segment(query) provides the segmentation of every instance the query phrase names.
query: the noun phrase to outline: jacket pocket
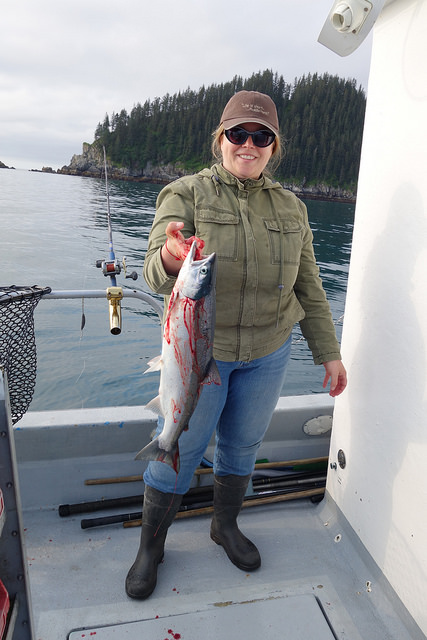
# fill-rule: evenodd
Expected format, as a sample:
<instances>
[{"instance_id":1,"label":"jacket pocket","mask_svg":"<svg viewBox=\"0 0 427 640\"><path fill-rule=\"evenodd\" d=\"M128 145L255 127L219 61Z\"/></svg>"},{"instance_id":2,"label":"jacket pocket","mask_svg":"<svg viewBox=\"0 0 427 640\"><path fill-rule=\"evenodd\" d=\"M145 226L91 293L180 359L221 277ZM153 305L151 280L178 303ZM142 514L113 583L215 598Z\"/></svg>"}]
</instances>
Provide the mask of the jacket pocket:
<instances>
[{"instance_id":1,"label":"jacket pocket","mask_svg":"<svg viewBox=\"0 0 427 640\"><path fill-rule=\"evenodd\" d=\"M271 264L280 264L281 258L285 264L294 265L298 266L300 262L301 253L303 241L303 227L298 221L281 221L279 226L277 219L264 219L269 241Z\"/></svg>"},{"instance_id":2,"label":"jacket pocket","mask_svg":"<svg viewBox=\"0 0 427 640\"><path fill-rule=\"evenodd\" d=\"M236 261L238 256L239 236L240 231L239 216L234 212L214 207L205 208L198 206L195 211L195 223L197 236L204 240L208 251L215 251L219 259L227 261Z\"/></svg>"}]
</instances>

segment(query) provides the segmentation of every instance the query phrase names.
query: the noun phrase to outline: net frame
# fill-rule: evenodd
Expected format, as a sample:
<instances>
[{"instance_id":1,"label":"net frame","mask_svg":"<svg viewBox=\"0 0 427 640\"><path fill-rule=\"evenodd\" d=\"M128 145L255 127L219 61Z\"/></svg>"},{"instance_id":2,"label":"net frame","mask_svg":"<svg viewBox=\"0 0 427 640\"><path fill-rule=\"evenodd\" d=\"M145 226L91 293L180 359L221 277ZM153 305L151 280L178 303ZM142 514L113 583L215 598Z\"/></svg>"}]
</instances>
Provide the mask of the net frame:
<instances>
[{"instance_id":1,"label":"net frame","mask_svg":"<svg viewBox=\"0 0 427 640\"><path fill-rule=\"evenodd\" d=\"M8 383L11 412L12 424L20 420L27 410L32 400L36 383L37 365L37 355L34 324L34 311L42 296L51 292L51 287L29 286L12 286L0 287L0 366L6 372Z\"/></svg>"}]
</instances>

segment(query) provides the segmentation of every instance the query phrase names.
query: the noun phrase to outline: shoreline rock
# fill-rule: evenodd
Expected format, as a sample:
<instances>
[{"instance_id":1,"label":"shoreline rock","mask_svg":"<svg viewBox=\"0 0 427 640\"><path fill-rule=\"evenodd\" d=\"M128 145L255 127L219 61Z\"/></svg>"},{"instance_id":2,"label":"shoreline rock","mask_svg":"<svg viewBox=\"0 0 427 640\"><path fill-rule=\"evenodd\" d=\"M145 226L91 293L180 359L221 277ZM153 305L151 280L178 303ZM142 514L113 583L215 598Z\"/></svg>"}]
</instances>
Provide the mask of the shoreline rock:
<instances>
[{"instance_id":1,"label":"shoreline rock","mask_svg":"<svg viewBox=\"0 0 427 640\"><path fill-rule=\"evenodd\" d=\"M335 187L321 183L321 184L307 186L299 184L291 183L284 182L283 186L294 193L299 197L304 199L323 200L331 200L336 202L355 203L356 201L356 193L351 190L348 190L337 187Z\"/></svg>"},{"instance_id":2,"label":"shoreline rock","mask_svg":"<svg viewBox=\"0 0 427 640\"><path fill-rule=\"evenodd\" d=\"M0 169L15 169L14 167L10 167L6 165L1 161L0 162Z\"/></svg>"},{"instance_id":3,"label":"shoreline rock","mask_svg":"<svg viewBox=\"0 0 427 640\"><path fill-rule=\"evenodd\" d=\"M125 167L116 167L107 163L108 178L114 180L167 184L187 174L182 166L173 164L161 165L154 165L150 161L143 170L135 170ZM103 152L100 147L95 144L83 143L82 154L75 154L71 159L70 164L58 169L56 173L64 175L71 175L83 177L102 178L104 174L104 161ZM355 204L356 194L352 191L324 184L308 185L304 181L300 184L284 182L283 187L291 191L300 198L349 203ZM54 173L51 168L45 168L41 170Z\"/></svg>"},{"instance_id":4,"label":"shoreline rock","mask_svg":"<svg viewBox=\"0 0 427 640\"><path fill-rule=\"evenodd\" d=\"M32 169L28 170L31 172L48 173L55 174L58 172L54 170L53 171L52 167L47 167L43 166L41 170L37 169Z\"/></svg>"}]
</instances>

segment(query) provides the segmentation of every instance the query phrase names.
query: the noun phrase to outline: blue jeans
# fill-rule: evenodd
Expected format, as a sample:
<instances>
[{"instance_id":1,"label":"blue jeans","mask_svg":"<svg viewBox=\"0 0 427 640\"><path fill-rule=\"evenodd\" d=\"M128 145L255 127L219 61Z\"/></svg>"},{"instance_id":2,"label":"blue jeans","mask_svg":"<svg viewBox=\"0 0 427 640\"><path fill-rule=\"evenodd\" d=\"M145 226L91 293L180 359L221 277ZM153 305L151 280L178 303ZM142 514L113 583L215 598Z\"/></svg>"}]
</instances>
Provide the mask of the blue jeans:
<instances>
[{"instance_id":1,"label":"blue jeans","mask_svg":"<svg viewBox=\"0 0 427 640\"><path fill-rule=\"evenodd\" d=\"M219 476L231 474L244 476L252 473L257 453L268 427L283 385L291 349L291 336L283 345L270 355L247 362L238 361L234 362L216 361L221 378L221 385L211 384L203 386L198 403L189 423L189 429L183 432L179 438L180 470L178 476L170 466L158 461L150 462L144 474L144 480L146 484L162 492L183 494L188 491L195 470L201 461L214 431L216 430L216 442L214 458L214 473ZM158 434L163 429L163 418L159 417Z\"/></svg>"}]
</instances>

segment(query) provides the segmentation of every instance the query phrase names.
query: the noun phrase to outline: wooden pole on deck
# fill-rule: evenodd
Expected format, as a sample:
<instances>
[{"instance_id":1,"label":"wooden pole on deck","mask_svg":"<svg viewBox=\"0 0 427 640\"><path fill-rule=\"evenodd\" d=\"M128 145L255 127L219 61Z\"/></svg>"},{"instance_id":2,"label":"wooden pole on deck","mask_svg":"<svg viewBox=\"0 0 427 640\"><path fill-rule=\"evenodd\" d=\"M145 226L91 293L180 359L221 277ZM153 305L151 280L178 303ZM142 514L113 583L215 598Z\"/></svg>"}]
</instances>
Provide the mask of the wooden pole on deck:
<instances>
[{"instance_id":1,"label":"wooden pole on deck","mask_svg":"<svg viewBox=\"0 0 427 640\"><path fill-rule=\"evenodd\" d=\"M311 489L270 496L260 497L249 499L243 501L242 508L275 503L297 499L306 498L321 495L325 492L325 487L320 487ZM207 515L213 513L214 509L213 505L192 509L182 509L176 514L175 518L180 519L203 515ZM135 520L123 523L123 527L126 528L137 527L142 525L142 519Z\"/></svg>"},{"instance_id":2,"label":"wooden pole on deck","mask_svg":"<svg viewBox=\"0 0 427 640\"><path fill-rule=\"evenodd\" d=\"M270 462L256 463L254 469L255 470L279 468L286 467L301 466L320 463L327 463L328 457L321 457L300 459L284 461ZM121 476L106 478L86 479L84 485L96 485L122 483L141 481L143 480L143 475L132 475L128 476ZM213 474L213 468L204 468L202 467L195 470L195 476Z\"/></svg>"}]
</instances>

